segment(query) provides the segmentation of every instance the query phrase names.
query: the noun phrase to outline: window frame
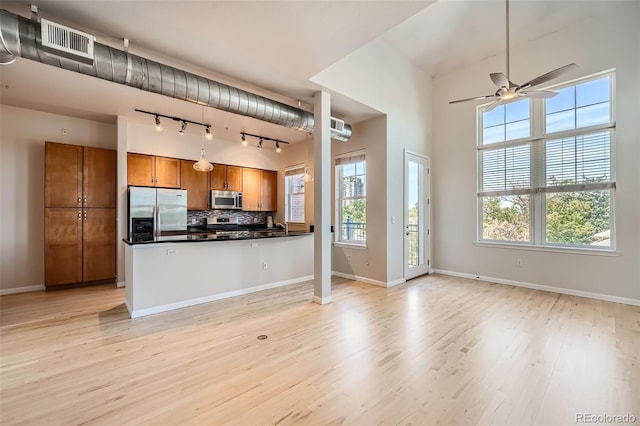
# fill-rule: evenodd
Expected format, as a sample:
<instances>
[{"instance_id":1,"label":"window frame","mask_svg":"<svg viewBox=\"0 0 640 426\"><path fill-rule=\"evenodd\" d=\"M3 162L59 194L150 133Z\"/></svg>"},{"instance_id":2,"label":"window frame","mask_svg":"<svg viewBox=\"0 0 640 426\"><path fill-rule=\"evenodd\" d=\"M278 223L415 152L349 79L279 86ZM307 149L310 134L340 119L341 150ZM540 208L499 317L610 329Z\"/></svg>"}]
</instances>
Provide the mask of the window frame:
<instances>
[{"instance_id":1,"label":"window frame","mask_svg":"<svg viewBox=\"0 0 640 426\"><path fill-rule=\"evenodd\" d=\"M364 149L358 150L338 155L336 155L334 160L335 174L335 221L336 223L334 235L334 245L356 248L367 248L367 239L368 217L366 216L367 194L367 176L366 153ZM365 208L364 240L346 239L342 239L342 224L343 218L342 205L342 201L347 200L358 200L360 199L364 200ZM343 166L350 164L355 164L360 162L364 162L364 195L358 196L343 197L342 189L343 171ZM351 161L339 164L340 160L344 160ZM352 160L359 157L361 157L361 160Z\"/></svg>"},{"instance_id":2,"label":"window frame","mask_svg":"<svg viewBox=\"0 0 640 426\"><path fill-rule=\"evenodd\" d=\"M289 186L287 183L287 178L300 175L306 176L307 172L307 168L305 164L299 164L297 165L285 167L284 172L284 189L285 195L284 200L285 206L285 222L292 224L299 224L303 225L306 224L306 179L302 192L289 193ZM295 221L289 219L290 213L290 199L292 195L299 195L303 195L303 221ZM293 173L299 170L302 172L300 173Z\"/></svg>"},{"instance_id":3,"label":"window frame","mask_svg":"<svg viewBox=\"0 0 640 426\"><path fill-rule=\"evenodd\" d=\"M544 90L558 90L609 77L609 121L605 123L554 132L546 133L546 100L529 98L529 110L530 130L529 137L483 144L483 113L490 104L479 105L476 109L477 185L477 224L476 245L485 246L507 246L526 249L593 254L611 253L616 251L615 193L616 185L615 157L616 111L616 69L610 69L599 73L546 87ZM530 190L546 186L546 149L548 141L597 133L598 131L609 133L609 162L610 180L599 188L590 187L583 190L588 192L605 191L610 193L609 202L610 246L601 246L547 242L547 214L546 194L559 192ZM530 188L529 193L529 241L494 240L483 238L484 199L492 195L481 195L483 186L482 151L529 145ZM579 192L580 189L565 192ZM580 107L574 104L574 110Z\"/></svg>"}]
</instances>

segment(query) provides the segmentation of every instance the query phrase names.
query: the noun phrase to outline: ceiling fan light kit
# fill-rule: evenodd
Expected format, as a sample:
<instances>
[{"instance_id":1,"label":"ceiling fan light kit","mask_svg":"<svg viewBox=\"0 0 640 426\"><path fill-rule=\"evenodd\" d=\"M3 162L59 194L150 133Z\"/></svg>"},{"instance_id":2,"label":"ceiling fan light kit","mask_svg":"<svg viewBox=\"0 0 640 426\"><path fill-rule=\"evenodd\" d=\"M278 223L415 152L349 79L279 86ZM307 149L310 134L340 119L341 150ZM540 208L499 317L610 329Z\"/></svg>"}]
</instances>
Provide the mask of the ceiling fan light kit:
<instances>
[{"instance_id":1,"label":"ceiling fan light kit","mask_svg":"<svg viewBox=\"0 0 640 426\"><path fill-rule=\"evenodd\" d=\"M557 92L545 90L529 90L535 87L554 79L578 67L574 62L539 76L521 85L516 84L510 81L510 58L509 35L509 0L506 0L506 75L502 73L490 73L490 79L498 88L494 94L456 100L448 102L452 104L479 100L494 99L493 103L488 106L485 111L490 111L500 104L510 101L517 98L550 98L556 96Z\"/></svg>"}]
</instances>

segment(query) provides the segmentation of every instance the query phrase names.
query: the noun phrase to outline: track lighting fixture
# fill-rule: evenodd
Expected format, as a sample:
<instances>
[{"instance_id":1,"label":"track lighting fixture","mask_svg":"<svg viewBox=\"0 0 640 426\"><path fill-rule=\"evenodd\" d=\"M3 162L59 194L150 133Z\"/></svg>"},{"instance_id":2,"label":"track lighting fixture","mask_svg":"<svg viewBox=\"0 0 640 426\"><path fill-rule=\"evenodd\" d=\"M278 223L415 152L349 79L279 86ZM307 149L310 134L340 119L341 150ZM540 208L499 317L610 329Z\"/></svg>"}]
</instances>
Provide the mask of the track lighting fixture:
<instances>
[{"instance_id":1,"label":"track lighting fixture","mask_svg":"<svg viewBox=\"0 0 640 426\"><path fill-rule=\"evenodd\" d=\"M147 114L154 116L155 125L155 129L159 132L163 130L163 126L162 126L160 121L160 117L169 119L175 121L182 122L181 127L178 133L184 136L186 128L188 124L192 124L202 126L205 128L205 137L210 141L213 137L211 129L212 125L208 123L191 121L191 120L180 118L181 117L170 116L154 112L151 112L138 109L135 109L135 111Z\"/></svg>"},{"instance_id":2,"label":"track lighting fixture","mask_svg":"<svg viewBox=\"0 0 640 426\"><path fill-rule=\"evenodd\" d=\"M262 150L264 141L270 141L275 143L275 148L276 153L281 153L282 151L280 144L289 144L289 142L284 141L263 136L252 134L245 132L241 132L241 142L243 146L247 146L247 142L246 137L249 136L254 137L259 139L257 147L258 149Z\"/></svg>"},{"instance_id":3,"label":"track lighting fixture","mask_svg":"<svg viewBox=\"0 0 640 426\"><path fill-rule=\"evenodd\" d=\"M204 139L211 140L214 138L211 129L212 125L208 123L204 123L204 107L202 107L202 122L197 122L173 116L170 116L158 113L135 109L135 111L154 116L155 128L159 133L163 128L160 121L160 117L165 118L182 123L179 131L179 135L184 136L188 124L192 124L202 126L205 128L201 136L202 143L199 161L193 164L194 170L207 172L212 170L213 166L206 158Z\"/></svg>"},{"instance_id":4,"label":"track lighting fixture","mask_svg":"<svg viewBox=\"0 0 640 426\"><path fill-rule=\"evenodd\" d=\"M178 133L182 136L184 136L186 128L188 123L186 121L182 121L182 125L180 131Z\"/></svg>"}]
</instances>

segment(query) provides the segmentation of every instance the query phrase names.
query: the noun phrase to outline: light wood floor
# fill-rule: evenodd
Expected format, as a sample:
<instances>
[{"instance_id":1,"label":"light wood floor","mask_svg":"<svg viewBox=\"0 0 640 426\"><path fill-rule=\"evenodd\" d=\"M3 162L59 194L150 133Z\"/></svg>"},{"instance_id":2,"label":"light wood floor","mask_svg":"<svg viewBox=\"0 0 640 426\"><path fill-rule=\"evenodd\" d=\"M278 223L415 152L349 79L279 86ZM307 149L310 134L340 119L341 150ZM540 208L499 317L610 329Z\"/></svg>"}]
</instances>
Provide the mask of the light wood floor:
<instances>
[{"instance_id":1,"label":"light wood floor","mask_svg":"<svg viewBox=\"0 0 640 426\"><path fill-rule=\"evenodd\" d=\"M131 320L123 306L124 290L105 287L1 296L0 425L146 424L151 425L261 425L265 424L358 425L392 424L413 425L576 425L576 413L634 415L640 425L640 308L624 305L435 275L387 289L341 279L334 280L332 305L311 304L311 284L301 284Z\"/></svg>"}]
</instances>

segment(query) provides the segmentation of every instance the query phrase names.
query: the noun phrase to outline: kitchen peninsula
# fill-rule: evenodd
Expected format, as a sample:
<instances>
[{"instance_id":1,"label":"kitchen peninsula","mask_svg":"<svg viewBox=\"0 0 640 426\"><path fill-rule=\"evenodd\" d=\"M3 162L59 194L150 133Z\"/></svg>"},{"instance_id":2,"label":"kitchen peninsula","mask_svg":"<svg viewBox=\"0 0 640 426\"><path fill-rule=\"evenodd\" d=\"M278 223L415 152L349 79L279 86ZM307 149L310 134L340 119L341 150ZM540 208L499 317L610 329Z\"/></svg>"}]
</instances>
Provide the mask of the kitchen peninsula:
<instances>
[{"instance_id":1,"label":"kitchen peninsula","mask_svg":"<svg viewBox=\"0 0 640 426\"><path fill-rule=\"evenodd\" d=\"M151 241L137 242L125 241L125 264L126 294L125 303L131 318L135 318L221 299L309 280L313 278L313 242L312 233L252 232L236 235L194 234L158 237Z\"/></svg>"}]
</instances>

